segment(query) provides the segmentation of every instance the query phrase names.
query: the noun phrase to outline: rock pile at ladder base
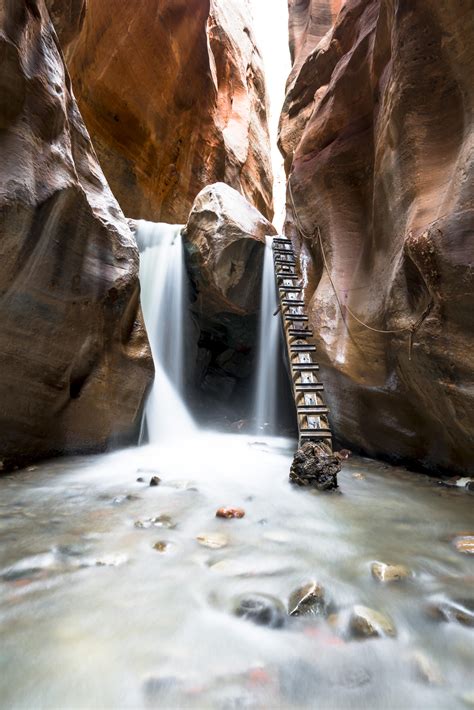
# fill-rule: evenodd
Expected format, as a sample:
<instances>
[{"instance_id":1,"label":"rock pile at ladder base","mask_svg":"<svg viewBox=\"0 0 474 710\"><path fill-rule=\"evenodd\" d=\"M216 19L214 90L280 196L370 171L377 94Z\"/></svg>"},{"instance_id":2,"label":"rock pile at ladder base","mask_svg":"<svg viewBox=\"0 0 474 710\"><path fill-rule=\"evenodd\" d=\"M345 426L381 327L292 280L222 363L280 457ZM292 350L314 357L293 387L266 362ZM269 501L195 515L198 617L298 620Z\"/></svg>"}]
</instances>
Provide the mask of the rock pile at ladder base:
<instances>
[{"instance_id":1,"label":"rock pile at ladder base","mask_svg":"<svg viewBox=\"0 0 474 710\"><path fill-rule=\"evenodd\" d=\"M310 486L322 490L335 490L338 486L337 475L341 469L341 457L337 454L333 454L329 446L322 443L307 441L296 451L290 471L290 481L295 484L301 486Z\"/></svg>"}]
</instances>

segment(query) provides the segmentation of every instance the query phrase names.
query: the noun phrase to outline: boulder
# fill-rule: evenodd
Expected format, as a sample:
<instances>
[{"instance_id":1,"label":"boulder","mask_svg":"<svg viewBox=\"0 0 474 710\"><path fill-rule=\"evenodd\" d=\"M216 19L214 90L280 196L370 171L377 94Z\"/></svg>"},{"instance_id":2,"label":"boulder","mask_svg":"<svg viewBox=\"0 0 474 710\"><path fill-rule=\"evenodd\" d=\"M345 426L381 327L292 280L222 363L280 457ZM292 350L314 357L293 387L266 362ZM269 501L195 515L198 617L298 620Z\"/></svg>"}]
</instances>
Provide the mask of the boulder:
<instances>
[{"instance_id":1,"label":"boulder","mask_svg":"<svg viewBox=\"0 0 474 710\"><path fill-rule=\"evenodd\" d=\"M438 1L394 3L377 0L347 0L341 3L324 0L289 3L295 64L282 112L279 139L292 189L288 197L287 231L302 258L306 285L305 296L310 323L318 337L318 356L336 438L372 456L382 455L453 473L472 471L472 437L474 414L472 333L474 326L472 250L474 211L471 188L474 172L472 111L474 96L471 67L474 61L474 14L470 5ZM341 312L322 258L321 245L342 306ZM299 227L290 201L293 196ZM372 331L349 314L348 308Z\"/></svg>"},{"instance_id":2,"label":"boulder","mask_svg":"<svg viewBox=\"0 0 474 710\"><path fill-rule=\"evenodd\" d=\"M137 440L143 401L154 373L139 304L138 251L126 221L105 180L77 106L59 44L43 0L4 3L0 17L0 125L2 145L0 172L0 385L0 471L51 455L105 450L109 445Z\"/></svg>"},{"instance_id":3,"label":"boulder","mask_svg":"<svg viewBox=\"0 0 474 710\"><path fill-rule=\"evenodd\" d=\"M371 564L371 570L372 576L380 582L389 583L404 580L412 576L411 572L405 565L394 565L377 562Z\"/></svg>"},{"instance_id":4,"label":"boulder","mask_svg":"<svg viewBox=\"0 0 474 710\"><path fill-rule=\"evenodd\" d=\"M359 639L373 637L379 637L388 636L392 637L396 636L396 631L395 627L390 619L382 613L361 605L355 605L352 611L349 624L350 631L354 637Z\"/></svg>"},{"instance_id":5,"label":"boulder","mask_svg":"<svg viewBox=\"0 0 474 710\"><path fill-rule=\"evenodd\" d=\"M286 611L282 603L277 599L268 595L260 594L244 595L237 599L234 606L234 614L237 616L253 622L258 625L267 626L271 628L279 628L285 625Z\"/></svg>"},{"instance_id":6,"label":"boulder","mask_svg":"<svg viewBox=\"0 0 474 710\"><path fill-rule=\"evenodd\" d=\"M294 591L290 596L288 604L288 612L291 616L312 615L325 615L327 611L327 602L325 596L325 591L323 587L316 582L312 581Z\"/></svg>"},{"instance_id":7,"label":"boulder","mask_svg":"<svg viewBox=\"0 0 474 710\"><path fill-rule=\"evenodd\" d=\"M187 267L193 287L192 306L197 331L196 335L198 352L194 377L202 405L201 419L208 417L210 411L218 421L228 414L233 422L242 418L249 410L248 400L255 360L265 237L277 233L272 224L234 189L221 182L204 188L195 199L183 236Z\"/></svg>"},{"instance_id":8,"label":"boulder","mask_svg":"<svg viewBox=\"0 0 474 710\"><path fill-rule=\"evenodd\" d=\"M81 33L67 47L66 56L77 98L106 176L124 212L130 217L173 223L184 223L196 194L206 185L221 180L239 190L268 217L272 216L272 176L267 118L267 105L262 61L252 31L249 6L239 0L136 0L88 0ZM67 4L80 4L80 0L66 0ZM59 0L49 0L52 5L60 6Z\"/></svg>"}]
</instances>

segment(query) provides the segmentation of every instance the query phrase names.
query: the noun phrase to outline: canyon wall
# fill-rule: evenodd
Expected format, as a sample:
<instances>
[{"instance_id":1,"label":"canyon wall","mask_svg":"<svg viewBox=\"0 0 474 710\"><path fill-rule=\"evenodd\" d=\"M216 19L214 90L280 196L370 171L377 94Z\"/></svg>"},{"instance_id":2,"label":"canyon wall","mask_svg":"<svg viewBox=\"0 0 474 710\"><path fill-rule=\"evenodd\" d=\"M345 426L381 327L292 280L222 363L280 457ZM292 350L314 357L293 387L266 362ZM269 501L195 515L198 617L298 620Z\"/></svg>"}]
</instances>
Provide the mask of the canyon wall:
<instances>
[{"instance_id":1,"label":"canyon wall","mask_svg":"<svg viewBox=\"0 0 474 710\"><path fill-rule=\"evenodd\" d=\"M49 455L90 450L103 450L108 444L131 440L139 427L142 402L152 377L152 364L139 306L138 253L126 221L104 178L76 103L56 35L43 0L5 0L0 11L0 135L2 158L0 166L0 423L0 471ZM51 0L59 32L70 40L81 25L82 10L73 2L63 4L64 16L60 14L60 4Z\"/></svg>"},{"instance_id":2,"label":"canyon wall","mask_svg":"<svg viewBox=\"0 0 474 710\"><path fill-rule=\"evenodd\" d=\"M185 222L195 196L207 184L222 181L238 190L267 217L272 217L272 178L263 69L249 23L251 17L247 0L159 0L88 0L81 32L67 48L67 60L76 96L106 177L123 210L129 217L180 223Z\"/></svg>"},{"instance_id":3,"label":"canyon wall","mask_svg":"<svg viewBox=\"0 0 474 710\"><path fill-rule=\"evenodd\" d=\"M343 443L373 455L389 456L437 469L465 471L473 469L474 389L473 377L474 285L472 266L474 247L473 162L473 131L474 3L470 0L345 0L331 29L316 43L323 32L304 20L311 2L290 2L291 41L295 66L288 82L280 129L280 144L289 178L287 231L300 251L300 265L306 277L305 296L315 333L335 431ZM318 226L329 272L342 304L339 309L330 278L324 269ZM295 225L292 195L300 222Z\"/></svg>"}]
</instances>

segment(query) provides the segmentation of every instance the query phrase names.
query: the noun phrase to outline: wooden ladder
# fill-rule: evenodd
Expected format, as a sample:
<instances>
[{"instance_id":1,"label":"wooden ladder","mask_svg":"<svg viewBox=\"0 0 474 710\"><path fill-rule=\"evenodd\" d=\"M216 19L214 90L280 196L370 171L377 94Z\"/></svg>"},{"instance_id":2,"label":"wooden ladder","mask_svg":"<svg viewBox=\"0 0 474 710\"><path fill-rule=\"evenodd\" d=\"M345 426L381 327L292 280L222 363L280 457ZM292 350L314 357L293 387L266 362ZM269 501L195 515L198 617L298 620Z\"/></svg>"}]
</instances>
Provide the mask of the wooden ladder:
<instances>
[{"instance_id":1,"label":"wooden ladder","mask_svg":"<svg viewBox=\"0 0 474 710\"><path fill-rule=\"evenodd\" d=\"M300 447L306 441L324 442L332 453L332 436L328 419L328 409L325 402L323 385L318 379L319 365L313 360L316 347L312 340L313 334L308 325L308 319L303 298L301 282L296 273L296 259L291 241L283 236L274 237L272 245L276 280L292 383L293 394L296 407Z\"/></svg>"}]
</instances>

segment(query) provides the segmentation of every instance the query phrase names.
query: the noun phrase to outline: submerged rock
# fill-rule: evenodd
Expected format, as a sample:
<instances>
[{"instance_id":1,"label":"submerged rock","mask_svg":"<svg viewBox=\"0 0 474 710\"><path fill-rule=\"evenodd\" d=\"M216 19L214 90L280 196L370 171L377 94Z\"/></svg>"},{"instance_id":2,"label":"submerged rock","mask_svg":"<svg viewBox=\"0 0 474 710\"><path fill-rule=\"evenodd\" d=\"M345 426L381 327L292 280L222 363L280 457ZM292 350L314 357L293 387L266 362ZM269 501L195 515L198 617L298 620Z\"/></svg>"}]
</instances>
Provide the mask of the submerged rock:
<instances>
[{"instance_id":1,"label":"submerged rock","mask_svg":"<svg viewBox=\"0 0 474 710\"><path fill-rule=\"evenodd\" d=\"M249 620L256 624L270 627L271 628L279 628L284 625L286 616L286 611L282 603L277 599L271 596L262 594L244 595L237 600L234 607L234 614L239 617Z\"/></svg>"},{"instance_id":2,"label":"submerged rock","mask_svg":"<svg viewBox=\"0 0 474 710\"><path fill-rule=\"evenodd\" d=\"M395 627L390 619L382 613L361 605L356 605L353 609L349 624L350 631L355 638L381 637L385 636L396 637L396 631Z\"/></svg>"},{"instance_id":3,"label":"submerged rock","mask_svg":"<svg viewBox=\"0 0 474 710\"><path fill-rule=\"evenodd\" d=\"M218 533L203 533L196 537L199 544L205 547L212 549L220 549L228 545L228 538L226 535Z\"/></svg>"},{"instance_id":4,"label":"submerged rock","mask_svg":"<svg viewBox=\"0 0 474 710\"><path fill-rule=\"evenodd\" d=\"M371 568L372 576L376 579L381 582L387 583L404 580L412 576L412 572L404 565L394 565L377 562L373 562Z\"/></svg>"},{"instance_id":5,"label":"submerged rock","mask_svg":"<svg viewBox=\"0 0 474 710\"><path fill-rule=\"evenodd\" d=\"M176 524L170 516L166 514L162 514L151 518L136 521L134 525L136 528L143 529L154 527L167 528L172 529L176 527Z\"/></svg>"},{"instance_id":6,"label":"submerged rock","mask_svg":"<svg viewBox=\"0 0 474 710\"><path fill-rule=\"evenodd\" d=\"M324 588L316 582L313 581L294 591L290 596L288 604L288 612L291 616L310 615L322 615L326 613L327 607Z\"/></svg>"},{"instance_id":7,"label":"submerged rock","mask_svg":"<svg viewBox=\"0 0 474 710\"><path fill-rule=\"evenodd\" d=\"M455 548L460 552L466 554L474 554L474 534L469 534L456 537L453 542Z\"/></svg>"},{"instance_id":8,"label":"submerged rock","mask_svg":"<svg viewBox=\"0 0 474 710\"><path fill-rule=\"evenodd\" d=\"M427 615L436 620L447 622L456 621L461 624L470 627L474 627L474 599L457 599L453 600L446 600L431 603L427 608Z\"/></svg>"},{"instance_id":9,"label":"submerged rock","mask_svg":"<svg viewBox=\"0 0 474 710\"><path fill-rule=\"evenodd\" d=\"M245 516L245 512L243 509L239 508L225 507L221 507L216 512L216 517L228 519L232 519L235 518L240 519Z\"/></svg>"},{"instance_id":10,"label":"submerged rock","mask_svg":"<svg viewBox=\"0 0 474 710\"><path fill-rule=\"evenodd\" d=\"M443 682L442 675L437 665L421 651L417 651L412 654L411 659L416 674L420 679L429 684L435 685L439 685Z\"/></svg>"},{"instance_id":11,"label":"submerged rock","mask_svg":"<svg viewBox=\"0 0 474 710\"><path fill-rule=\"evenodd\" d=\"M295 484L301 486L309 486L317 488L319 490L335 490L338 486L337 475L341 469L341 457L327 449L324 444L320 444L313 442L306 442L296 451L290 471L290 481Z\"/></svg>"},{"instance_id":12,"label":"submerged rock","mask_svg":"<svg viewBox=\"0 0 474 710\"><path fill-rule=\"evenodd\" d=\"M166 552L169 548L170 547L170 543L166 541L159 541L155 543L154 542L153 549L155 550L161 553L162 553Z\"/></svg>"}]
</instances>

